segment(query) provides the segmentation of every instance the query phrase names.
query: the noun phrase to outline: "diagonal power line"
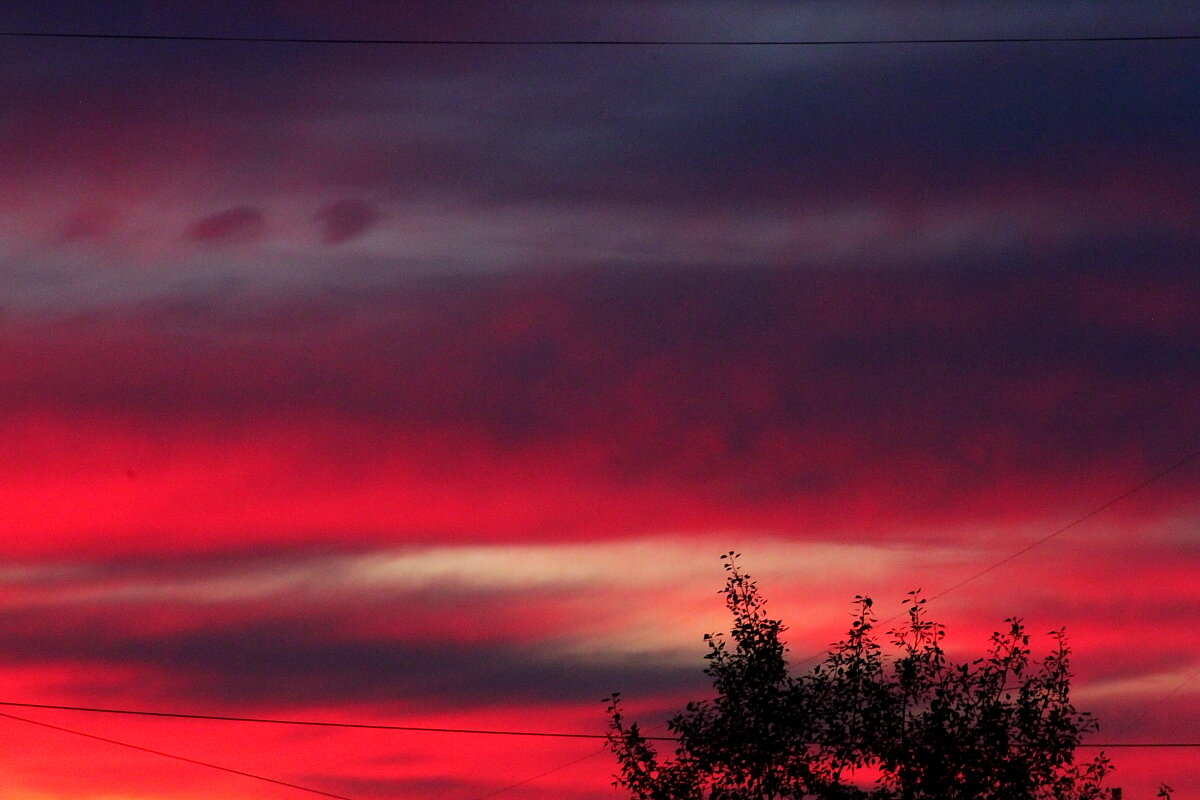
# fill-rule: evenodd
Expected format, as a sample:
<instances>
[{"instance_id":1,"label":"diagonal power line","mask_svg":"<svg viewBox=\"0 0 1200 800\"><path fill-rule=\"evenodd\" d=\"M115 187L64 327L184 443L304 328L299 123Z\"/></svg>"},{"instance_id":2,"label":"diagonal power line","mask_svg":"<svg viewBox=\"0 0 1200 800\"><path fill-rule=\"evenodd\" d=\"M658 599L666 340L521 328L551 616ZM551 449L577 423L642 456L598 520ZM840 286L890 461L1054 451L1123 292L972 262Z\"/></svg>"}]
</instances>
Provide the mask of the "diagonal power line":
<instances>
[{"instance_id":1,"label":"diagonal power line","mask_svg":"<svg viewBox=\"0 0 1200 800\"><path fill-rule=\"evenodd\" d=\"M1150 486L1163 478L1200 458L1200 449L1196 449L1177 461L1160 470L1129 489L1105 502L1073 520L1010 554L928 597L931 601L943 597L980 578L1089 520ZM826 654L823 650L811 654L796 662L797 666L808 664ZM903 611L892 616L874 623L877 627L889 624L905 616Z\"/></svg>"},{"instance_id":2,"label":"diagonal power line","mask_svg":"<svg viewBox=\"0 0 1200 800\"><path fill-rule=\"evenodd\" d=\"M0 711L0 717L123 747L146 753L232 774L338 800L353 800L352 798L329 792L212 763L145 747L60 726L6 713Z\"/></svg>"},{"instance_id":3,"label":"diagonal power line","mask_svg":"<svg viewBox=\"0 0 1200 800\"><path fill-rule=\"evenodd\" d=\"M531 783L580 763L607 753L607 746L599 750L593 751L583 756L518 781L493 790L472 799L474 800L485 800L519 787Z\"/></svg>"},{"instance_id":4,"label":"diagonal power line","mask_svg":"<svg viewBox=\"0 0 1200 800\"><path fill-rule=\"evenodd\" d=\"M1183 679L1172 688L1153 702L1146 705L1136 714L1118 728L1117 734L1121 735L1126 733L1137 725L1154 711L1180 692L1190 683L1200 677L1200 667L1185 675Z\"/></svg>"},{"instance_id":5,"label":"diagonal power line","mask_svg":"<svg viewBox=\"0 0 1200 800\"><path fill-rule=\"evenodd\" d=\"M1152 484L1185 466L1200 457L1200 448L1147 478L1140 483L1063 526L952 585L929 597L930 601L944 596L1012 561L1032 550L1085 522L1113 506L1138 493Z\"/></svg>"}]
</instances>

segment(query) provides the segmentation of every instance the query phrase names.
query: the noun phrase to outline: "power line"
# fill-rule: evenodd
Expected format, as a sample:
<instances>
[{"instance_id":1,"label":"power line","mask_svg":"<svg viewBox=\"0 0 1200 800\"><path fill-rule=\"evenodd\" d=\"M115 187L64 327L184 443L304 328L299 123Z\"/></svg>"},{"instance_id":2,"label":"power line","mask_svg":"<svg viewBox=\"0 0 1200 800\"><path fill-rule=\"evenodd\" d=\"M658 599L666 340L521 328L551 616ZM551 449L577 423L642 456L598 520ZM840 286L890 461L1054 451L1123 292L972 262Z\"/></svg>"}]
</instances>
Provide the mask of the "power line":
<instances>
[{"instance_id":1,"label":"power line","mask_svg":"<svg viewBox=\"0 0 1200 800\"><path fill-rule=\"evenodd\" d=\"M0 712L1 717L50 729L147 753L233 774L338 800L354 800L345 796L223 766L213 763L190 758L80 731L2 712Z\"/></svg>"},{"instance_id":2,"label":"power line","mask_svg":"<svg viewBox=\"0 0 1200 800\"><path fill-rule=\"evenodd\" d=\"M502 730L406 726L383 724L319 721L305 720L215 715L192 713L138 710L0 701L0 706L47 709L94 713L237 722L268 724L399 731L433 733L590 739L605 739L607 735L567 732ZM672 737L644 737L650 739L674 741Z\"/></svg>"},{"instance_id":3,"label":"power line","mask_svg":"<svg viewBox=\"0 0 1200 800\"><path fill-rule=\"evenodd\" d=\"M233 43L262 43L328 45L449 46L463 46L512 47L516 46L627 47L772 47L979 44L1042 44L1199 41L1200 34L996 37L882 38L847 39L710 40L588 39L468 39L291 37L163 34L131 34L21 31L0 31L0 37L12 38Z\"/></svg>"},{"instance_id":4,"label":"power line","mask_svg":"<svg viewBox=\"0 0 1200 800\"><path fill-rule=\"evenodd\" d=\"M1154 474L1130 489L1061 527L981 570L929 597L929 601L938 599L979 578L1066 532L1128 498L1200 457L1200 448L1167 467Z\"/></svg>"},{"instance_id":5,"label":"power line","mask_svg":"<svg viewBox=\"0 0 1200 800\"><path fill-rule=\"evenodd\" d=\"M603 754L607 751L606 747L586 755L511 784L504 786L477 797L472 800L484 800L538 780L549 775L563 770L582 762Z\"/></svg>"},{"instance_id":6,"label":"power line","mask_svg":"<svg viewBox=\"0 0 1200 800\"><path fill-rule=\"evenodd\" d=\"M1127 733L1153 711L1162 705L1179 692L1188 684L1200 676L1200 667L1185 675L1180 682L1154 702L1143 707L1141 711L1120 727L1117 732L1121 734Z\"/></svg>"},{"instance_id":7,"label":"power line","mask_svg":"<svg viewBox=\"0 0 1200 800\"><path fill-rule=\"evenodd\" d=\"M1145 479L1138 484L1059 528L933 595L929 596L927 600L936 600L989 573L1068 531L1148 487L1152 484L1192 462L1200 457L1199 448L1174 463ZM812 653L796 663L797 667L809 663L824 655L826 651ZM874 623L876 627L884 626L899 619L904 616L904 611Z\"/></svg>"},{"instance_id":8,"label":"power line","mask_svg":"<svg viewBox=\"0 0 1200 800\"><path fill-rule=\"evenodd\" d=\"M18 707L96 713L252 723L329 727L338 728L386 730L409 732L559 738L590 739L607 739L608 735L555 731L528 731L404 726L380 724L320 721L198 714L194 713L153 711L0 701L0 706ZM1113 747L1130 748L1153 747L1170 747L1177 748L1200 747L1200 742L1148 743L1109 742L1082 744L1078 747ZM650 741L678 742L680 737L668 736L642 736L641 738Z\"/></svg>"}]
</instances>

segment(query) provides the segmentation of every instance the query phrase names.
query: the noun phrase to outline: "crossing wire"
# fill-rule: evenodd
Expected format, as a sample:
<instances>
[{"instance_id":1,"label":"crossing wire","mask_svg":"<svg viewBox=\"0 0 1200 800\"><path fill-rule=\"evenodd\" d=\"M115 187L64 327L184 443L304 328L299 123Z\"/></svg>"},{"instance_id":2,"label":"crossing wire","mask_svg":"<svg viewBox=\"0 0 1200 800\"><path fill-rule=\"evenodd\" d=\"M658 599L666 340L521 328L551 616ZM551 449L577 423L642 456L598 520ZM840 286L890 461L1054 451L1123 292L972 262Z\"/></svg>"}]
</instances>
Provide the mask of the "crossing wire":
<instances>
[{"instance_id":1,"label":"crossing wire","mask_svg":"<svg viewBox=\"0 0 1200 800\"><path fill-rule=\"evenodd\" d=\"M254 723L342 728L367 729L408 732L539 737L602 739L607 737L603 734L594 734L565 732L451 728L365 723L232 716L191 713L76 706L8 701L0 701L0 706L45 709L95 713ZM674 741L672 737L644 737L650 739Z\"/></svg>"},{"instance_id":2,"label":"crossing wire","mask_svg":"<svg viewBox=\"0 0 1200 800\"><path fill-rule=\"evenodd\" d=\"M1178 470L1200 457L1200 449L1198 449L1152 475L1133 487L1059 528L969 576L929 597L930 601L940 598L1014 560L1028 552L1072 529L1146 488L1157 481Z\"/></svg>"},{"instance_id":3,"label":"crossing wire","mask_svg":"<svg viewBox=\"0 0 1200 800\"><path fill-rule=\"evenodd\" d=\"M1154 483L1200 458L1200 449L1196 449L1182 458L1148 477L1136 485L1064 525L951 585L926 598L930 601L937 600L984 576L1053 539L1067 532L1145 489ZM824 655L825 651L813 653L796 662L797 666L808 664ZM902 612L874 623L875 627L880 627L896 621L906 614Z\"/></svg>"},{"instance_id":4,"label":"crossing wire","mask_svg":"<svg viewBox=\"0 0 1200 800\"><path fill-rule=\"evenodd\" d=\"M0 701L0 706L31 708L95 713L251 723L324 727L452 734L587 739L608 739L607 734L597 734L556 731L533 731L402 726L398 725L323 721L216 715L190 713L75 706L7 701ZM1146 748L1151 747L1176 748L1187 748L1200 747L1200 742L1139 743L1123 742L1081 743L1080 747ZM678 742L679 737L646 735L640 738L650 741Z\"/></svg>"},{"instance_id":5,"label":"crossing wire","mask_svg":"<svg viewBox=\"0 0 1200 800\"><path fill-rule=\"evenodd\" d=\"M166 752L65 727L39 721L3 712L0 712L0 717L123 747L146 753L232 774L338 800L354 800L345 796L269 777L183 756L178 754Z\"/></svg>"},{"instance_id":6,"label":"crossing wire","mask_svg":"<svg viewBox=\"0 0 1200 800\"><path fill-rule=\"evenodd\" d=\"M602 755L608 751L605 747L575 759L521 780L498 788L473 798L473 800L484 800L531 783L580 763Z\"/></svg>"},{"instance_id":7,"label":"crossing wire","mask_svg":"<svg viewBox=\"0 0 1200 800\"><path fill-rule=\"evenodd\" d=\"M1153 702L1143 707L1142 710L1118 728L1118 734L1124 734L1136 726L1152 712L1164 704L1171 698L1177 694L1188 684L1200 676L1200 667L1185 675L1182 680L1166 693Z\"/></svg>"}]
</instances>

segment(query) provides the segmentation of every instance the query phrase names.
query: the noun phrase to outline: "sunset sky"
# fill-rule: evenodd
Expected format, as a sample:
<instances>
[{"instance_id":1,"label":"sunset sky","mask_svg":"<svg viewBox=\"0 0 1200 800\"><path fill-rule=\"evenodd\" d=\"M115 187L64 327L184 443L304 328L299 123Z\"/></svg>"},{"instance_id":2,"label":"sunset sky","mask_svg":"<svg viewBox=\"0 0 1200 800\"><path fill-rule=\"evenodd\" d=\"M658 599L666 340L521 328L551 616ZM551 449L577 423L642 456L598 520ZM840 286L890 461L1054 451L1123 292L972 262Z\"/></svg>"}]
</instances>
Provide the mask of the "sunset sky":
<instances>
[{"instance_id":1,"label":"sunset sky","mask_svg":"<svg viewBox=\"0 0 1200 800\"><path fill-rule=\"evenodd\" d=\"M706 694L702 634L723 628L721 553L735 548L783 621L796 659L819 652L846 629L854 594L870 594L888 617L911 588L936 595L1072 523L1080 523L930 603L957 657L974 657L1006 616L1024 617L1044 654L1049 631L1066 625L1074 650L1076 703L1102 721L1091 742L1200 742L1200 457L1200 379L1200 41L787 46L332 44L0 37L0 701L435 727L604 733L603 697L618 689L647 724ZM354 2L283 0L252 3L4 3L3 32L412 40L807 40L1200 35L1194 2L901 3L835 2ZM596 741L270 726L3 707L2 712L362 800L617 800L613 760ZM0 717L0 786L5 800L283 800L314 795ZM1149 800L1160 781L1200 798L1200 748L1109 750L1128 800Z\"/></svg>"}]
</instances>

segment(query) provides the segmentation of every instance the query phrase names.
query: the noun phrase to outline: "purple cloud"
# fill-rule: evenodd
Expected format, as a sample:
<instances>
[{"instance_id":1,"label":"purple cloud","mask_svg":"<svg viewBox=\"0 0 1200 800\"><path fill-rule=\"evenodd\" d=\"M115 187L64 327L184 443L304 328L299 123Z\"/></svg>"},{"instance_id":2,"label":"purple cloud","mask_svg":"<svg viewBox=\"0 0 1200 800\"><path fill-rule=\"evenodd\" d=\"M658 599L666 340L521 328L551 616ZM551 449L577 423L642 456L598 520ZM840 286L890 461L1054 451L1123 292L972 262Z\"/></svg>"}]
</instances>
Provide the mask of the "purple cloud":
<instances>
[{"instance_id":1,"label":"purple cloud","mask_svg":"<svg viewBox=\"0 0 1200 800\"><path fill-rule=\"evenodd\" d=\"M245 242L254 240L261 236L266 227L264 215L257 209L245 206L237 207L205 217L193 224L189 232L189 239L199 242Z\"/></svg>"},{"instance_id":2,"label":"purple cloud","mask_svg":"<svg viewBox=\"0 0 1200 800\"><path fill-rule=\"evenodd\" d=\"M321 225L321 241L325 244L340 244L360 236L377 223L382 217L381 213L373 206L361 200L348 200L331 204L320 211L313 217Z\"/></svg>"}]
</instances>

